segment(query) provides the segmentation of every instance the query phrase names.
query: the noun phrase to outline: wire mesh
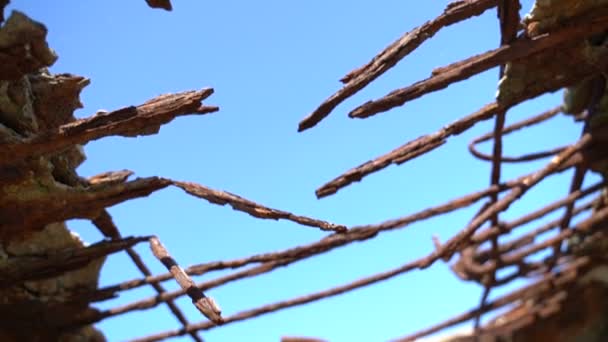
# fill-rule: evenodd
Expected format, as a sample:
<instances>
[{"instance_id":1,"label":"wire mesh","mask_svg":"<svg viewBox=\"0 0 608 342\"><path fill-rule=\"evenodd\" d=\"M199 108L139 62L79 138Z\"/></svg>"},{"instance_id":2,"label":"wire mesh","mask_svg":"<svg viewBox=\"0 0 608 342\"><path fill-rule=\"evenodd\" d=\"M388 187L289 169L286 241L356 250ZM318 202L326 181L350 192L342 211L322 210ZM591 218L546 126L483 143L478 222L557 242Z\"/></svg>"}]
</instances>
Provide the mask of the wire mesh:
<instances>
[{"instance_id":1,"label":"wire mesh","mask_svg":"<svg viewBox=\"0 0 608 342\"><path fill-rule=\"evenodd\" d=\"M313 302L377 283L414 270L425 269L439 261L450 262L454 275L463 280L482 284L484 291L477 307L436 325L394 341L411 341L466 321L473 321L475 334L479 335L520 329L559 312L581 276L605 262L604 245L608 211L604 181L583 187L587 172L605 172L596 166L606 161L608 151L605 147L608 125L591 125L605 91L606 51L600 50L592 63L573 65L562 59L560 77L545 79L534 87L525 87L429 134L416 139L382 156L349 170L316 190L317 197L328 196L392 164L401 164L439 148L452 136L462 133L482 121L494 119L494 130L474 139L468 147L472 155L492 164L488 187L406 216L375 224L349 227L270 208L233 194L208 188L198 184L157 178L123 193L148 192L167 186L175 186L210 203L230 206L260 219L285 220L329 232L327 236L315 242L283 250L254 255L238 259L209 262L181 268L156 237L125 239L105 208L113 201L101 201L102 210L89 218L109 240L62 257L50 258L45 264L11 273L7 265L0 281L5 285L47 277L79 266L80 252L101 255L123 249L143 276L73 296L72 302L99 302L111 299L127 291L146 286L153 288L156 295L104 310L92 310L70 321L57 322L57 328L71 328L90 324L138 310L151 310L165 304L182 327L138 338L132 341L155 341L188 334L195 341L203 341L198 333L288 308ZM572 15L559 25L538 33L521 23L519 0L468 0L451 3L440 16L405 34L362 67L351 72L342 79L343 86L300 123L300 131L311 128L331 113L336 106L366 86L442 29L497 7L501 40L498 48L434 70L432 76L355 108L348 116L363 118L378 114L494 67L500 67L499 78L509 77L516 64L546 58L558 48L562 51L580 50L580 43L608 30L608 9L602 7ZM260 275L352 243L371 240L386 232L406 227L413 223L469 207L483 201L482 208L465 227L445 242L434 239L436 249L431 253L397 267L322 291L241 311L224 318L218 304L203 292L233 282ZM591 87L591 97L573 117L585 123L579 140L566 145L516 156L503 155L503 136L549 121L564 111L562 105L505 127L505 115L513 106L548 92L575 85L588 78L600 78ZM96 133L95 129L111 122L114 133L129 135L132 131L120 126L120 119L132 128L144 123L137 123L142 107L131 107L72 124L70 129L0 150L2 165L50 152L81 141L88 141L110 132ZM501 214L543 180L567 170L574 170L567 195L510 221L501 221ZM171 101L185 101L183 108L161 111L153 104L162 105L167 96L145 104L148 117L158 117L156 124L168 122L172 117L194 110L204 114L218 109L199 105L213 91L172 95ZM545 165L517 178L504 180L501 172L505 164L533 162L549 158ZM162 274L153 274L132 246L147 241L154 255L169 271ZM175 301L186 295L207 319L197 322L189 322ZM491 291L517 279L529 279L525 286L489 301ZM89 183L123 183L129 175L117 171L89 179ZM190 278L220 270L234 270L225 275L197 284ZM557 219L530 229L526 226L560 210L564 213ZM505 307L509 309L484 325L481 318ZM181 289L168 292L161 283L176 279ZM477 145L492 141L492 153L481 152ZM313 338L286 338L285 341L319 341ZM542 252L545 256L539 261L532 258ZM112 250L92 250L101 246ZM515 239L509 233L521 232ZM163 8L172 7L161 1ZM41 269L57 271L41 273Z\"/></svg>"}]
</instances>

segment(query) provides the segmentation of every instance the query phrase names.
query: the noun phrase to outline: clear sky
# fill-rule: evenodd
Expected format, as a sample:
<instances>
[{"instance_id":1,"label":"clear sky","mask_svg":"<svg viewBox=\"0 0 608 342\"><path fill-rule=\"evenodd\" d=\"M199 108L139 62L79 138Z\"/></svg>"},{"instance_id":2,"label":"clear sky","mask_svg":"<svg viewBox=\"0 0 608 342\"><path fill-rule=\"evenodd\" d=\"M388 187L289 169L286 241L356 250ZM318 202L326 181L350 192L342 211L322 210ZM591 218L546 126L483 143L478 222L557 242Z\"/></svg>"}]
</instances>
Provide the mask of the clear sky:
<instances>
[{"instance_id":1,"label":"clear sky","mask_svg":"<svg viewBox=\"0 0 608 342\"><path fill-rule=\"evenodd\" d=\"M298 122L341 86L337 79L361 65L402 34L441 13L448 1L196 1L174 0L174 12L150 9L143 0L67 1L35 1L13 0L9 9L18 9L49 27L48 40L60 57L50 71L57 73L68 72L89 77L93 82L81 93L85 108L77 112L78 117L90 116L98 109L110 110L141 103L157 95L210 86L216 91L205 103L221 106L220 112L200 117L194 116L178 118L157 135L135 138L106 138L86 145L87 160L78 170L84 177L111 170L131 169L139 176L160 176L191 181L236 193L265 205L348 225L375 223L398 217L481 188L488 185L490 165L473 159L466 150L468 140L491 129L492 122L480 124L429 155L398 167L392 166L325 199L317 200L313 190L341 173L425 133L431 132L493 100L498 70L492 70L391 111L366 120L351 120L345 115L356 105L428 76L433 68L497 47L499 37L495 10L443 31L392 70L343 105L311 131L296 133ZM277 341L284 335L314 336L334 341L380 341L404 335L477 305L482 288L458 281L443 263L433 267L323 301L215 329L201 335L208 341ZM324 233L288 222L264 221L191 197L176 189L168 189L109 209L124 236L156 234L182 266L287 248L322 238ZM474 208L381 235L372 241L355 244L268 274L209 291L228 315L245 309L331 287L400 265L432 251L431 234L438 234L443 241L463 227L478 208ZM163 305L152 311L130 313L98 324L110 341L119 341L180 326ZM548 124L506 139L506 153L517 154L574 141L581 131L567 117L558 117ZM568 192L565 177L552 177L504 216L510 218ZM101 278L102 286L141 276L126 256L110 256ZM508 123L557 105L562 95L554 93L509 111ZM91 243L102 238L90 223L76 220L69 225ZM144 287L100 306L106 308L155 293ZM178 301L192 323L205 320L184 297ZM164 271L145 246L137 247L156 274ZM512 177L531 170L530 166L506 168L506 176ZM523 12L529 11L532 1L523 1ZM163 284L175 290L173 280Z\"/></svg>"}]
</instances>

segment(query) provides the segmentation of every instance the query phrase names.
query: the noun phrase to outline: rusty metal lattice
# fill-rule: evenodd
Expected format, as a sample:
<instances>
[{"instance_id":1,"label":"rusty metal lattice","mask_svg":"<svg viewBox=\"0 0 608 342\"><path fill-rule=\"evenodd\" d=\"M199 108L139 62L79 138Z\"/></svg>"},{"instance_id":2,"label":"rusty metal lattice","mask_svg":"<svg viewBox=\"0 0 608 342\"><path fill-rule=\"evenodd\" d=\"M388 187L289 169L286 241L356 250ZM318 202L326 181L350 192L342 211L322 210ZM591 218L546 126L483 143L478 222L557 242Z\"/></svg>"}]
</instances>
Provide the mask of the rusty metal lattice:
<instances>
[{"instance_id":1,"label":"rusty metal lattice","mask_svg":"<svg viewBox=\"0 0 608 342\"><path fill-rule=\"evenodd\" d=\"M75 329L136 310L148 310L164 303L183 326L177 329L138 338L133 341L155 341L186 334L201 342L200 332L348 292L442 261L456 260L451 265L454 275L463 280L478 282L485 290L478 306L458 316L394 341L411 341L463 322L473 321L475 337L504 336L528 329L568 310L571 300L586 289L580 280L606 263L608 211L605 179L608 171L607 127L606 89L608 13L607 3L600 1L555 1L546 6L538 4L522 22L518 0L468 0L451 3L440 16L403 35L365 65L349 73L341 81L345 84L299 124L300 131L314 127L343 101L365 87L445 27L497 8L501 40L498 48L434 70L428 78L356 107L348 114L352 119L374 116L498 66L500 79L497 99L477 111L346 172L315 190L320 199L393 164L399 165L441 147L452 136L460 134L482 121L494 119L494 130L473 140L468 148L475 157L491 163L490 186L409 215L377 224L349 227L270 208L227 192L214 190L198 184L155 177L127 181L130 171L110 172L70 184L71 189L41 198L1 198L2 243L54 222L75 218L88 218L109 239L90 246L49 253L43 260L18 258L0 263L0 283L3 289L78 269L101 256L124 250L141 272L143 277L100 288L74 292L59 306L103 301L141 286L151 286L158 294L105 310L87 309L55 320L48 318L46 324L57 330ZM213 204L226 205L260 219L282 219L330 232L324 239L297 247L231 260L216 261L181 268L156 237L123 238L105 207L148 194L171 185ZM465 208L484 200L484 205L465 227L445 242L435 239L435 251L395 268L323 291L246 310L224 317L214 300L204 295L204 291L271 271L354 242L370 240L387 231L404 228L412 223ZM8 177L10 169L32 169L33 161L62 153L78 144L112 135L132 136L152 133L178 115L212 113L219 108L202 104L214 91L209 89L162 96L142 104L85 118L50 124L37 131L3 123L22 135L2 135L0 158L4 185L19 183ZM503 136L552 119L562 113L571 114L573 119L584 123L580 138L571 144L518 156L503 156ZM574 170L568 195L509 222L500 219L500 215L544 179L568 170ZM567 87L566 104L505 127L505 114L516 104ZM51 64L52 60L31 60L14 48L0 69L2 81L11 82ZM503 180L500 173L505 163L523 163L551 158L544 166L514 179ZM155 255L169 272L153 275L132 246L147 241ZM188 295L207 320L190 323L174 300ZM491 290L517 279L530 279L526 285L494 300L488 300ZM197 284L190 277L218 270L235 270L229 274ZM522 227L558 210L564 210L560 218L531 229ZM600 173L604 181L583 188L587 172ZM502 308L509 308L485 325L481 317ZM175 278L181 289L168 292L161 283ZM44 35L37 34L29 41L44 51ZM150 6L171 9L169 1L147 1ZM493 142L492 153L480 152L478 143ZM320 341L313 338L286 337L283 341ZM530 260L540 252L549 254L541 261ZM516 238L510 238L509 232L523 230ZM501 271L515 269L503 277Z\"/></svg>"}]
</instances>

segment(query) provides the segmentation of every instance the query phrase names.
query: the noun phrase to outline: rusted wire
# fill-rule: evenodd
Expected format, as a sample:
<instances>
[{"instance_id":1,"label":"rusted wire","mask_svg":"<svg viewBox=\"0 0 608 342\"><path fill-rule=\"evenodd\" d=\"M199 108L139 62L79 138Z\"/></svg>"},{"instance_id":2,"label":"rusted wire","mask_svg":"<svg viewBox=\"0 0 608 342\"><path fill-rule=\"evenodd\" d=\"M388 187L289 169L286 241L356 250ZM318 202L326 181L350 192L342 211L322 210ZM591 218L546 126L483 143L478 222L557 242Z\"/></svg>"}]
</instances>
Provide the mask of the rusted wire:
<instances>
[{"instance_id":1,"label":"rusted wire","mask_svg":"<svg viewBox=\"0 0 608 342\"><path fill-rule=\"evenodd\" d=\"M169 254L167 250L156 236L150 237L150 247L154 255L170 272L182 289L191 299L196 308L206 317L215 324L220 324L224 321L221 315L221 310L214 300L210 297L206 296L199 288L195 286L194 282L183 270Z\"/></svg>"},{"instance_id":2,"label":"rusted wire","mask_svg":"<svg viewBox=\"0 0 608 342\"><path fill-rule=\"evenodd\" d=\"M103 210L101 214L95 219L92 222L105 237L113 239L118 239L121 235L120 231L114 222L111 215L107 210ZM151 276L152 274L150 270L144 262L139 254L132 248L129 248L125 251L134 264L144 276ZM183 326L187 326L189 322L184 314L174 301L168 300L166 304L170 311ZM126 171L128 172L108 173L103 176L117 177L119 182L124 182L132 172ZM165 292L167 290L159 283L152 283L151 286L159 295ZM195 332L188 333L192 339L197 342L203 342L202 338Z\"/></svg>"},{"instance_id":3,"label":"rusted wire","mask_svg":"<svg viewBox=\"0 0 608 342\"><path fill-rule=\"evenodd\" d=\"M390 45L367 64L349 73L341 81L346 83L344 87L327 99L314 111L299 123L298 131L306 130L314 126L324 118L336 107L342 102L363 88L392 67L427 40L443 28L474 16L479 15L496 5L497 0L482 0L474 1L469 0L451 3L440 16L407 33Z\"/></svg>"},{"instance_id":4,"label":"rusted wire","mask_svg":"<svg viewBox=\"0 0 608 342\"><path fill-rule=\"evenodd\" d=\"M547 275L546 277L532 284L525 286L506 295L500 297L488 303L482 308L476 308L437 324L401 338L393 340L393 342L410 342L458 324L474 319L480 312L486 313L516 302L524 302L529 299L541 297L546 293L558 288L563 287L575 281L576 281L579 270L584 268L590 264L591 260L588 258L580 258L571 263L558 272Z\"/></svg>"},{"instance_id":5,"label":"rusted wire","mask_svg":"<svg viewBox=\"0 0 608 342\"><path fill-rule=\"evenodd\" d=\"M333 234L314 243L278 252L255 255L240 259L213 262L192 266L185 269L186 273L190 275L201 275L210 271L242 267L254 263L283 262L288 264L311 256L320 254L356 241L362 241L373 238L382 232L402 228L419 221L424 220L462 208L466 207L494 193L500 192L517 187L527 176L523 176L496 186L491 186L487 188L410 215L376 224L352 227L346 234ZM110 298L117 292L136 288L148 284L158 283L173 278L169 272L157 276L135 279L102 288L96 293L87 296L102 298ZM576 193L572 195L575 199L588 194L600 188L600 183L581 193ZM547 212L554 210L568 202L566 198L548 206ZM472 239L482 239L473 235ZM270 266L262 264L266 270Z\"/></svg>"},{"instance_id":6,"label":"rusted wire","mask_svg":"<svg viewBox=\"0 0 608 342\"><path fill-rule=\"evenodd\" d=\"M502 131L503 136L524 128L538 124L554 117L561 112L560 106L540 114L523 120L514 124L505 127ZM531 161L552 156L562 151L566 147L559 147L548 150L536 152L514 157L506 156L501 156L500 161L502 163L518 163ZM492 139L494 133L488 133L472 140L468 147L470 153L481 160L492 161L492 156L479 151L476 146L481 143Z\"/></svg>"},{"instance_id":7,"label":"rusted wire","mask_svg":"<svg viewBox=\"0 0 608 342\"><path fill-rule=\"evenodd\" d=\"M382 279L386 279L387 275L392 276L419 268L425 268L449 252L449 248L443 247L443 251L436 251L426 257L407 264L400 268L357 282L355 287L350 286L344 287L340 287L341 290L330 291L329 293L341 293L347 289L351 289L373 283ZM154 306L160 301L171 299L183 294L183 291L175 291L175 292L164 295L159 298L152 298L120 308L112 309L105 313L106 317L116 314L121 314L129 311L132 309L140 309ZM258 267L256 271L249 270L241 272L241 274L258 274L266 269L273 269L283 264L291 262L291 260L283 259L285 260L264 264ZM234 280L238 278L233 275L229 275L224 277L212 284L213 281L198 285L198 287L204 289L223 283L227 280ZM225 323L247 318L254 314L250 312L232 319L226 318ZM291 306L291 300L287 304L284 302L277 306L272 306L272 308L280 309L287 305ZM515 256L505 260L505 264L511 264L515 262ZM537 249L527 251L524 256L537 252ZM335 234L334 237L344 238L347 234ZM193 329L188 328L183 331L183 334ZM560 236L561 240L571 235ZM358 229L352 229L349 233L358 231ZM267 312L265 307L263 310L254 312ZM292 303L301 303L300 299ZM311 298L318 298L316 295ZM322 295L321 298L326 298ZM202 326L207 327L207 325Z\"/></svg>"},{"instance_id":8,"label":"rusted wire","mask_svg":"<svg viewBox=\"0 0 608 342\"><path fill-rule=\"evenodd\" d=\"M327 231L333 231L341 233L345 232L347 228L343 225L336 224L316 219L294 214L286 211L274 209L266 207L247 199L241 197L232 193L211 189L202 185L190 182L170 181L176 186L187 192L189 194L206 200L214 204L222 205L229 204L234 210L243 211L255 217L265 219L275 219L273 220L284 219L289 220L305 226L315 227Z\"/></svg>"},{"instance_id":9,"label":"rusted wire","mask_svg":"<svg viewBox=\"0 0 608 342\"><path fill-rule=\"evenodd\" d=\"M224 319L224 325L262 315L282 309L299 305L337 295L379 282L416 269L423 269L440 257L435 252L423 258L415 260L397 268L368 277L343 285L326 290L284 301L279 302L240 312ZM536 294L542 286L554 281L558 284L551 284L549 290L554 290L576 279L575 275L566 272L578 269L588 263L588 259L582 258L565 267L563 271L556 274L550 274L550 278L541 281L493 302L498 303L502 306L517 300L528 299L523 295L528 291ZM216 326L209 322L200 322L192 325L184 329L172 330L138 339L132 342L155 341L171 337L184 335L190 331L209 330ZM445 327L465 321L474 317L479 310L488 310L497 308L496 304L488 304L485 308L474 310L474 315L465 315L457 320L452 320L446 325L433 329L428 329L423 335L417 334L415 338L409 337L402 341L411 341L417 338L431 333ZM599 217L593 218L579 224L577 229L588 230L596 223L608 218L608 208ZM567 274L566 278L557 276L563 272ZM548 242L545 247L551 246Z\"/></svg>"},{"instance_id":10,"label":"rusted wire","mask_svg":"<svg viewBox=\"0 0 608 342\"><path fill-rule=\"evenodd\" d=\"M277 253L258 255L238 260L210 263L186 269L186 273L201 274L210 270L239 267L252 263L263 263L258 266L197 285L201 289L207 289L246 277L262 274L312 255L315 255L352 242L366 240L374 237L380 232L400 228L411 223L467 206L482 198L501 191L508 190L513 191L524 186L531 186L534 181L538 181L559 169L559 165L564 162L578 150L586 145L584 139L562 153L559 158L540 171L499 185L494 185L481 191L405 217L375 225L353 227L345 233L336 233L308 246L303 246ZM124 306L108 310L95 317L89 317L81 323L99 320L118 315L134 310L151 308L162 302L176 298L184 294L184 290L162 293L152 298L131 303ZM130 288L169 279L168 274L155 277L133 281L103 289L99 292L108 294L114 291ZM414 266L410 265L403 272L416 268L424 268L445 256L452 251L445 245L440 250L418 261ZM571 194L568 201L557 201L560 203L550 205L551 208L556 208L598 189L601 185L596 185L590 189Z\"/></svg>"},{"instance_id":11,"label":"rusted wire","mask_svg":"<svg viewBox=\"0 0 608 342\"><path fill-rule=\"evenodd\" d=\"M532 39L523 36L512 43L473 57L452 64L441 69L441 71L424 80L415 83L407 87L395 90L377 100L369 101L353 109L348 115L352 118L366 118L402 105L409 101L416 99L432 92L441 90L452 84L466 79L470 77L513 60L522 59L544 50L549 51L565 44L569 44L573 41L580 41L593 34L603 32L608 28L608 14L606 10L599 10L592 15L596 20L589 20L589 15L572 19L568 24L549 35L540 36ZM508 105L514 105L522 101L540 95L530 93L514 103ZM566 82L557 81L557 89L568 85L568 80L561 80Z\"/></svg>"},{"instance_id":12,"label":"rusted wire","mask_svg":"<svg viewBox=\"0 0 608 342\"><path fill-rule=\"evenodd\" d=\"M496 186L492 186L466 195L403 217L385 221L380 223L353 227L345 234L333 234L314 243L293 248L278 252L259 254L240 259L210 262L189 267L184 270L188 275L201 275L211 271L238 268L254 263L260 263L314 255L357 241L363 241L374 237L383 232L402 228L414 223L451 212L471 205L493 193L505 191L518 185L524 177L521 177ZM134 279L102 288L92 297L107 297L116 292L128 290L149 284L165 281L173 278L169 272L159 275L138 279Z\"/></svg>"}]
</instances>

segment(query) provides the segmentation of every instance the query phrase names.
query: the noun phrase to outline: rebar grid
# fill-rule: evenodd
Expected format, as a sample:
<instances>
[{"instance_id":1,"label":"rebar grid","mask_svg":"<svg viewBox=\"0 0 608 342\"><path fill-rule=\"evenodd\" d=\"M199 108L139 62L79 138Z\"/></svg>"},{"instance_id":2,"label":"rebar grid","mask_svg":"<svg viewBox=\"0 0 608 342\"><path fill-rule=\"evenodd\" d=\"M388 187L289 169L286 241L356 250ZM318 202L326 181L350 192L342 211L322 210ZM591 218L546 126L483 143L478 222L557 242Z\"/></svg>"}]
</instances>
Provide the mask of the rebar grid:
<instances>
[{"instance_id":1,"label":"rebar grid","mask_svg":"<svg viewBox=\"0 0 608 342\"><path fill-rule=\"evenodd\" d=\"M562 111L561 106L505 127L505 116L511 107L540 95L570 86L608 69L608 53L604 50L593 65L564 65L567 72L532 89L524 89L503 102L499 99L433 133L417 138L382 156L349 170L315 191L319 198L331 195L343 188L392 164L401 164L441 147L452 136L460 134L482 121L494 119L494 130L472 140L469 149L473 156L492 163L488 187L406 216L374 224L349 227L270 208L231 193L210 189L198 184L161 178L152 178L126 182L129 172L103 174L88 180L89 185L104 184L107 197L96 197L96 210L85 214L110 241L31 263L31 268L4 266L0 283L4 286L56 275L102 255L124 250L144 276L73 296L72 302L103 301L142 286L150 285L158 294L102 311L90 311L69 322L57 321L57 328L70 328L89 324L137 310L152 309L165 302L182 327L177 329L153 334L132 341L155 341L177 336L190 335L194 341L202 341L199 332L352 291L415 270L424 269L441 260L448 262L457 254L457 260L451 265L454 275L463 280L476 282L485 287L478 307L431 327L394 341L411 341L463 322L474 320L475 334L489 333L502 328L517 329L559 312L561 304L576 287L579 277L607 260L587 247L606 239L605 230L608 220L608 208L600 192L606 188L604 181L582 188L585 175L595 163L607 160L606 138L608 125L587 129L599 99L592 100L579 117L586 122L581 138L567 145L517 156L503 156L503 136L555 118ZM299 131L313 127L342 102L369 84L445 27L497 8L501 38L497 49L434 70L430 77L357 107L348 114L352 118L365 118L386 111L492 68L499 67L499 77L504 77L507 63L550 54L556 49L577 49L581 41L608 30L608 8L601 8L575 16L551 32L529 36L520 23L518 0L467 0L451 3L440 16L405 34L366 64L342 78L343 86L300 123ZM116 202L116 197L131 198L167 187L175 186L212 204L225 205L263 219L284 219L330 232L327 236L313 243L238 259L207 262L182 269L171 257L158 238L123 238L105 207ZM436 249L429 254L398 267L322 291L245 310L223 318L218 305L202 292L235 281L257 276L352 243L369 240L389 231L406 228L413 223L466 208L483 200L482 208L463 229L443 243L435 239ZM175 116L193 112L202 114L216 111L217 107L203 106L200 102L212 93L211 88L200 91L166 95L137 107L129 107L62 126L38 138L11 144L0 151L0 164L6 165L24 158L58 151L72 144L93 140L112 134L131 136L139 129L149 129L151 117L155 127L169 121ZM500 215L539 183L555 174L574 169L567 195L508 222L501 221ZM501 171L504 163L524 163L550 157L550 161L537 170L507 181L501 180ZM170 272L153 275L131 246L142 241L149 241L153 253ZM210 320L193 323L188 321L174 300L185 295L189 296L199 311ZM531 279L526 286L488 302L490 291L521 277ZM483 326L481 317L503 307L509 307L507 324L497 319ZM189 277L234 268L232 273L197 284ZM522 227L560 209L564 212L560 218L531 229ZM160 283L174 278L182 289L168 292ZM491 154L479 151L477 144L493 141ZM148 1L149 5L170 9L169 1ZM531 257L545 251L551 251L542 261L532 261ZM517 270L502 277L498 272L514 266ZM312 341L317 339L285 337L285 341ZM581 249L570 242L575 238L586 242ZM507 239L508 234L520 229L522 233L517 238ZM110 194L113 185L122 186Z\"/></svg>"}]
</instances>

